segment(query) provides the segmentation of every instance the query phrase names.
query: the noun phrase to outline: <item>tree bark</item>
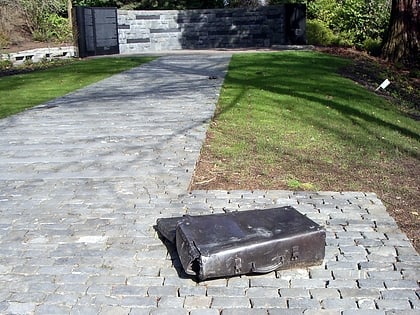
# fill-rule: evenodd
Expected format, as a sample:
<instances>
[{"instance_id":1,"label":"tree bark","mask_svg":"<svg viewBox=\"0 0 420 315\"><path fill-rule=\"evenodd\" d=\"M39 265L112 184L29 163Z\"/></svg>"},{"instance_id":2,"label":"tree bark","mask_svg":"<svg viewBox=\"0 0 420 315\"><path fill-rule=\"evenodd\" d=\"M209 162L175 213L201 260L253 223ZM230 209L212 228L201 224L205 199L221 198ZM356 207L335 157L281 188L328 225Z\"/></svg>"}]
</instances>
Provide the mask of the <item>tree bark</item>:
<instances>
[{"instance_id":1,"label":"tree bark","mask_svg":"<svg viewBox=\"0 0 420 315\"><path fill-rule=\"evenodd\" d=\"M419 18L419 7L418 0L392 0L392 5L390 21L387 38L384 44L382 54L383 58L389 61L396 63L411 64L418 64L419 44L418 30Z\"/></svg>"},{"instance_id":2,"label":"tree bark","mask_svg":"<svg viewBox=\"0 0 420 315\"><path fill-rule=\"evenodd\" d=\"M68 18L70 25L71 28L73 26L72 15L72 9L73 7L72 0L67 0L67 6Z\"/></svg>"}]
</instances>

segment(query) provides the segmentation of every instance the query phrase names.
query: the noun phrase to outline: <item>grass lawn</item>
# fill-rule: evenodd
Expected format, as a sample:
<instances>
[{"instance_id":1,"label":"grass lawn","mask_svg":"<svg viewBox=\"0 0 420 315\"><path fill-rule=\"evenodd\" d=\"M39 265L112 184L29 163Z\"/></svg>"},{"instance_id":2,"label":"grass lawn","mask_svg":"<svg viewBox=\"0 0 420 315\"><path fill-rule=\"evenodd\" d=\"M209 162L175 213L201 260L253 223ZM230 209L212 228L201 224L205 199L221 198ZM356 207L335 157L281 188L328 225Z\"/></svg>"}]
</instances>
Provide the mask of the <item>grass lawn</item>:
<instances>
[{"instance_id":1,"label":"grass lawn","mask_svg":"<svg viewBox=\"0 0 420 315\"><path fill-rule=\"evenodd\" d=\"M211 125L194 178L192 189L282 189L348 191L375 191L396 216L400 225L416 243L418 239L419 218L418 214L420 178L419 160L420 156L420 124L406 115L393 104L354 82L339 75L339 69L350 64L351 60L316 52L279 52L275 53L247 54L234 55L224 82L216 113Z\"/></svg>"},{"instance_id":2,"label":"grass lawn","mask_svg":"<svg viewBox=\"0 0 420 315\"><path fill-rule=\"evenodd\" d=\"M54 67L32 72L0 77L0 118L3 118L58 97L103 79L112 75L140 65L153 59L152 57L123 57L119 58L110 57L106 58L101 58L78 60L74 60L64 65Z\"/></svg>"}]
</instances>

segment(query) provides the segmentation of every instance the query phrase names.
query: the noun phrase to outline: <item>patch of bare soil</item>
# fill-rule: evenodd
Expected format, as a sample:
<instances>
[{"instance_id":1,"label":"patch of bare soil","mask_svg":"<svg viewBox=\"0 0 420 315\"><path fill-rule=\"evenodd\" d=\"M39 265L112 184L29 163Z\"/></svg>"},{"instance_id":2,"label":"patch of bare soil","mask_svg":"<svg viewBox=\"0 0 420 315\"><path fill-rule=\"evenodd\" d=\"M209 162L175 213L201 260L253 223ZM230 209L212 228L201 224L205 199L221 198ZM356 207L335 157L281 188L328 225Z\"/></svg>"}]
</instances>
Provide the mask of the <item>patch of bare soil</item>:
<instances>
[{"instance_id":1,"label":"patch of bare soil","mask_svg":"<svg viewBox=\"0 0 420 315\"><path fill-rule=\"evenodd\" d=\"M0 18L0 34L4 33L8 35L8 43L4 47L0 45L0 53L4 54L13 53L29 50L36 49L44 48L61 47L65 46L74 45L74 43L67 43L45 42L35 41L32 36L24 25L24 19L15 12L2 12L0 9L0 14L5 13L10 15L8 19Z\"/></svg>"},{"instance_id":2,"label":"patch of bare soil","mask_svg":"<svg viewBox=\"0 0 420 315\"><path fill-rule=\"evenodd\" d=\"M26 24L25 19L22 13L11 5L0 6L0 37L3 41L0 40L0 53L14 53L27 50L42 48L61 46L63 46L55 43L50 43L34 41Z\"/></svg>"},{"instance_id":3,"label":"patch of bare soil","mask_svg":"<svg viewBox=\"0 0 420 315\"><path fill-rule=\"evenodd\" d=\"M28 50L44 48L67 46L67 44L62 44L41 42L33 41L29 39L17 43L11 44L5 49L1 52L4 53L14 53Z\"/></svg>"},{"instance_id":4,"label":"patch of bare soil","mask_svg":"<svg viewBox=\"0 0 420 315\"><path fill-rule=\"evenodd\" d=\"M197 165L191 186L192 190L197 189L212 190L223 189L227 190L240 189L254 190L259 189L281 189L290 190L284 179L289 169L297 170L300 175L302 182L316 183L316 188L321 191L358 191L375 192L382 201L400 228L409 237L418 253L420 251L420 165L418 157L405 157L389 162L378 162L372 167L363 162L357 163L348 169L344 169L339 165L334 165L322 163L311 157L307 157L304 161L284 158L275 169L267 170L265 165L258 165L257 161L249 174L237 173L233 171L220 168L216 165L223 165L224 161L218 161L207 148L207 144L211 142L212 135L210 130ZM352 50L335 49L326 52L350 58L354 61L352 65L342 70L341 74L355 81L369 89L375 90L380 82L384 79L383 74L391 81L392 88L379 92L385 97L394 102L401 110L414 119L418 120L420 116L420 88L418 78L411 77L409 71L397 69L382 61Z\"/></svg>"}]
</instances>

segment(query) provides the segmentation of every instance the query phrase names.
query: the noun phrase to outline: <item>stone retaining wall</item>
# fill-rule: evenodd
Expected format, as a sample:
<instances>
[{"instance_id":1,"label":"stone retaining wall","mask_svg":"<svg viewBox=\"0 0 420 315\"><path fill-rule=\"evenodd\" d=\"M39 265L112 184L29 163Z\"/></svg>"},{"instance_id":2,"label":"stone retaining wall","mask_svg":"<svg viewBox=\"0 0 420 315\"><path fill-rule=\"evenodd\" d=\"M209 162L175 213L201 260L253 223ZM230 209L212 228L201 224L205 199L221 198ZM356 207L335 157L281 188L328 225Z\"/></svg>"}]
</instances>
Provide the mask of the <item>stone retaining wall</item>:
<instances>
[{"instance_id":1,"label":"stone retaining wall","mask_svg":"<svg viewBox=\"0 0 420 315\"><path fill-rule=\"evenodd\" d=\"M182 49L241 48L254 47L268 47L286 44L285 6L270 6L250 9L217 9L174 11L134 11L118 10L118 28L120 53L125 54L152 51L160 51Z\"/></svg>"},{"instance_id":2,"label":"stone retaining wall","mask_svg":"<svg viewBox=\"0 0 420 315\"><path fill-rule=\"evenodd\" d=\"M177 11L173 10L138 11L132 10L117 10L119 50L121 54L128 54L150 52L156 52L187 49L206 49L223 48L227 49L244 48L267 48L289 44L290 38L290 26L288 26L289 14L285 5L277 6L264 6L256 8L190 10ZM0 55L0 60L9 60L16 64L21 64L27 61L36 62L46 59L66 58L78 56L77 49L73 46L66 47L45 48Z\"/></svg>"},{"instance_id":3,"label":"stone retaining wall","mask_svg":"<svg viewBox=\"0 0 420 315\"><path fill-rule=\"evenodd\" d=\"M22 64L26 62L38 62L44 60L60 59L64 59L68 58L75 57L76 53L76 48L73 46L67 46L65 47L59 47L41 48L16 52L17 53L0 54L0 60L10 60L14 65L18 65Z\"/></svg>"}]
</instances>

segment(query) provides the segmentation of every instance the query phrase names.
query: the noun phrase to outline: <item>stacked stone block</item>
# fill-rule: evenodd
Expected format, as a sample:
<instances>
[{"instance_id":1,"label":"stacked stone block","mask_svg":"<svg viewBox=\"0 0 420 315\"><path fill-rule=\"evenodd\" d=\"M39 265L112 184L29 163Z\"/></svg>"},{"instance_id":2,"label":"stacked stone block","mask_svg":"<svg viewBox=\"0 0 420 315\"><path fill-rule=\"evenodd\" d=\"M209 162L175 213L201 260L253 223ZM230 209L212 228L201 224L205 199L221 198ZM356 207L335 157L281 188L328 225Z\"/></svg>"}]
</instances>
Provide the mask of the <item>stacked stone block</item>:
<instances>
[{"instance_id":1,"label":"stacked stone block","mask_svg":"<svg viewBox=\"0 0 420 315\"><path fill-rule=\"evenodd\" d=\"M45 60L61 59L65 59L75 57L76 53L76 48L73 46L66 46L64 47L55 47L41 48L29 50L13 53L4 54L0 54L0 60L7 60L11 61L15 65L19 65L30 62L39 62Z\"/></svg>"},{"instance_id":2,"label":"stacked stone block","mask_svg":"<svg viewBox=\"0 0 420 315\"><path fill-rule=\"evenodd\" d=\"M242 48L253 47L268 47L285 44L285 6L271 6L251 9L221 9L174 11L118 11L118 20L120 51L122 54L155 51L185 49Z\"/></svg>"}]
</instances>

